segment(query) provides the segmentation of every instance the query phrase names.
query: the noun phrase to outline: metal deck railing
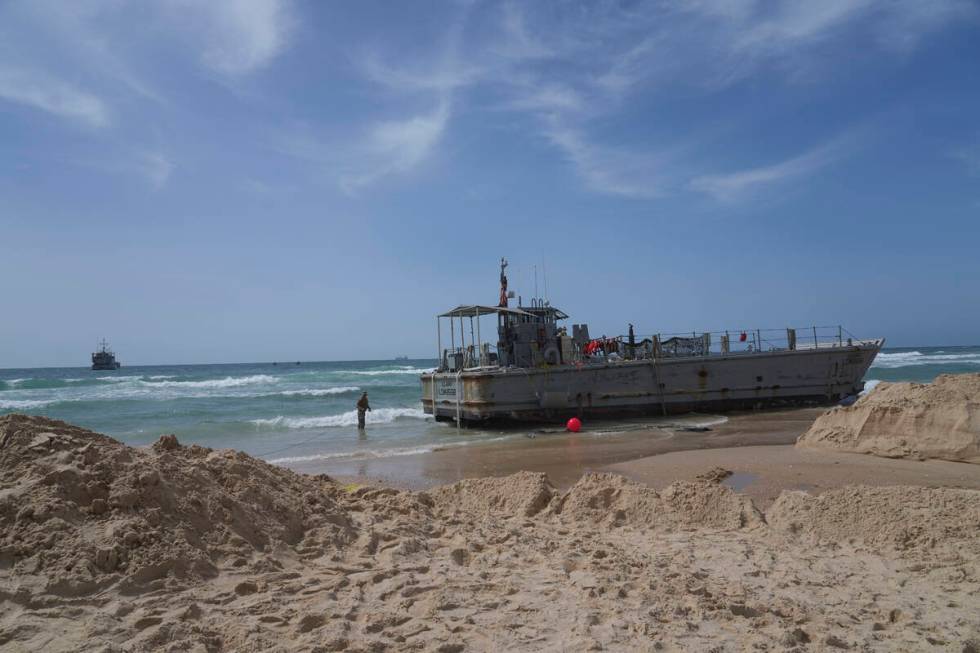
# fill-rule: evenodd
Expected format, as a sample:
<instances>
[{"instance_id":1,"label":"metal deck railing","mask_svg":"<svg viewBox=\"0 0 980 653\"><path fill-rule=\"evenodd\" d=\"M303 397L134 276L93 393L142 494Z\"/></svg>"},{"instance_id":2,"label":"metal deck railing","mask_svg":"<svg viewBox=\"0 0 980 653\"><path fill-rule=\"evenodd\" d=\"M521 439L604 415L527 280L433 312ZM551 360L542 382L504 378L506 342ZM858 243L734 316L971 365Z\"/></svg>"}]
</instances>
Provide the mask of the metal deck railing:
<instances>
[{"instance_id":1,"label":"metal deck railing","mask_svg":"<svg viewBox=\"0 0 980 653\"><path fill-rule=\"evenodd\" d=\"M563 354L562 364L592 364L631 360L703 357L798 350L828 349L873 343L877 341L858 339L840 325L772 329L733 329L699 332L634 334L634 345L630 347L628 335L604 336L590 340L601 344L593 354L586 354L580 344L573 347L570 360ZM438 371L476 370L497 365L498 358L497 347L488 343L483 343L481 352L472 346L443 349ZM545 367L542 360L536 367Z\"/></svg>"},{"instance_id":2,"label":"metal deck railing","mask_svg":"<svg viewBox=\"0 0 980 653\"><path fill-rule=\"evenodd\" d=\"M689 356L694 355L729 354L848 346L859 340L840 325L824 326L791 327L779 329L734 329L672 333L651 333L645 336L635 335L636 342L660 343L664 357L675 355ZM672 349L666 344L675 339L682 350ZM628 335L615 336L618 342L627 343ZM693 344L697 341L704 343L699 346Z\"/></svg>"}]
</instances>

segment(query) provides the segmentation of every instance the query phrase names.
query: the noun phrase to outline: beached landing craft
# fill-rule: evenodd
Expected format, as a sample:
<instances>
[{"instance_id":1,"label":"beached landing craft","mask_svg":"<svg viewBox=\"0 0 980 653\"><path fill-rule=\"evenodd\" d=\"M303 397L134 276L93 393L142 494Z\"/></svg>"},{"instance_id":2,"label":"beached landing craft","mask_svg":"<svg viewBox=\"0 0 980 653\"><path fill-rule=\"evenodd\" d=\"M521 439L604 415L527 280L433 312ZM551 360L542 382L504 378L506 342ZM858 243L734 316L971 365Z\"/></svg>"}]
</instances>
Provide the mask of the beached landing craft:
<instances>
[{"instance_id":1,"label":"beached landing craft","mask_svg":"<svg viewBox=\"0 0 980 653\"><path fill-rule=\"evenodd\" d=\"M805 329L743 330L637 337L631 325L627 336L592 339L585 324L573 324L571 336L559 322L569 317L545 301L534 299L529 306L509 307L505 260L501 261L499 305L463 305L437 316L439 364L435 371L421 375L423 411L441 421L473 422L554 420L575 415L584 417L712 411L773 406L829 403L860 392L864 386L862 379L884 343L884 339L857 340L840 327L809 327ZM481 340L480 316L496 316L496 346ZM442 319L449 320L449 348L443 349Z\"/></svg>"}]
</instances>

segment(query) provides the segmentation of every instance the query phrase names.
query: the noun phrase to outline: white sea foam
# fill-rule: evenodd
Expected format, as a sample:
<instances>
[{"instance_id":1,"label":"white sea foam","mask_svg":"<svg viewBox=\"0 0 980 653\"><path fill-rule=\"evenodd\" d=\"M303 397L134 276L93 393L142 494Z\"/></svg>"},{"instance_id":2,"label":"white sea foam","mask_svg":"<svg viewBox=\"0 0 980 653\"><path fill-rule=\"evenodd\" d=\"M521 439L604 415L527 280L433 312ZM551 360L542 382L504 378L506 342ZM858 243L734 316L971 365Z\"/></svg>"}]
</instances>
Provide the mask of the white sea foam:
<instances>
[{"instance_id":1,"label":"white sea foam","mask_svg":"<svg viewBox=\"0 0 980 653\"><path fill-rule=\"evenodd\" d=\"M124 382L141 379L142 377L138 375L121 375L119 376L102 376L96 377L98 380L114 382ZM84 378L74 378L70 379L63 379L68 382L80 382L88 380Z\"/></svg>"},{"instance_id":2,"label":"white sea foam","mask_svg":"<svg viewBox=\"0 0 980 653\"><path fill-rule=\"evenodd\" d=\"M40 407L55 403L55 401L37 400L0 400L0 409L27 409Z\"/></svg>"},{"instance_id":3,"label":"white sea foam","mask_svg":"<svg viewBox=\"0 0 980 653\"><path fill-rule=\"evenodd\" d=\"M268 460L267 462L274 464L309 462L320 460L354 459L384 458L426 453L436 450L436 446L419 446L421 447L384 449L378 450L367 450L316 454L305 456L286 457Z\"/></svg>"},{"instance_id":4,"label":"white sea foam","mask_svg":"<svg viewBox=\"0 0 980 653\"><path fill-rule=\"evenodd\" d=\"M222 379L218 379L195 381L140 381L148 387L159 388L225 388L236 387L259 384L272 384L278 381L277 377L266 375L253 375L242 377L226 377Z\"/></svg>"},{"instance_id":5,"label":"white sea foam","mask_svg":"<svg viewBox=\"0 0 980 653\"><path fill-rule=\"evenodd\" d=\"M678 421L673 422L672 426L676 426L702 428L706 428L723 424L729 421L728 416L718 415L702 415L692 414L682 418Z\"/></svg>"},{"instance_id":6,"label":"white sea foam","mask_svg":"<svg viewBox=\"0 0 980 653\"><path fill-rule=\"evenodd\" d=\"M10 379L3 382L10 386L14 386L18 385L27 380L30 380L27 378L19 378L15 379Z\"/></svg>"},{"instance_id":7,"label":"white sea foam","mask_svg":"<svg viewBox=\"0 0 980 653\"><path fill-rule=\"evenodd\" d=\"M910 357L922 356L923 354L917 350L906 352L883 352L878 354L877 358L882 359L892 359Z\"/></svg>"},{"instance_id":8,"label":"white sea foam","mask_svg":"<svg viewBox=\"0 0 980 653\"><path fill-rule=\"evenodd\" d=\"M278 416L274 418L251 420L251 423L261 426L268 426L292 429L299 429L352 426L357 425L357 410L352 410L341 414L316 417L294 417ZM425 414L420 408L378 408L367 413L365 421L369 424L384 424L391 423L399 419L428 419Z\"/></svg>"},{"instance_id":9,"label":"white sea foam","mask_svg":"<svg viewBox=\"0 0 980 653\"><path fill-rule=\"evenodd\" d=\"M381 370L359 370L345 371L344 373L355 375L374 376L407 374L416 375L432 372L435 368L425 368L401 367L397 369Z\"/></svg>"},{"instance_id":10,"label":"white sea foam","mask_svg":"<svg viewBox=\"0 0 980 653\"><path fill-rule=\"evenodd\" d=\"M360 387L356 386L341 386L339 387L283 391L277 394L289 396L325 396L352 393L360 391Z\"/></svg>"},{"instance_id":11,"label":"white sea foam","mask_svg":"<svg viewBox=\"0 0 980 653\"><path fill-rule=\"evenodd\" d=\"M464 447L473 445L510 439L516 436L504 436L487 439L445 442L413 447L362 450L339 452L322 453L300 456L284 457L266 460L273 464L281 464L318 461L323 460L354 459L377 459L428 453L445 449Z\"/></svg>"},{"instance_id":12,"label":"white sea foam","mask_svg":"<svg viewBox=\"0 0 980 653\"><path fill-rule=\"evenodd\" d=\"M157 380L174 378L174 375L155 375L147 377L148 378L152 380Z\"/></svg>"},{"instance_id":13,"label":"white sea foam","mask_svg":"<svg viewBox=\"0 0 980 653\"><path fill-rule=\"evenodd\" d=\"M865 381L865 385L864 390L859 394L862 396L872 391L881 381L877 379L870 379Z\"/></svg>"},{"instance_id":14,"label":"white sea foam","mask_svg":"<svg viewBox=\"0 0 980 653\"><path fill-rule=\"evenodd\" d=\"M958 362L956 361L973 361L980 360L980 352L975 353L959 354L934 354L924 355L923 358L931 359L932 360Z\"/></svg>"},{"instance_id":15,"label":"white sea foam","mask_svg":"<svg viewBox=\"0 0 980 653\"><path fill-rule=\"evenodd\" d=\"M980 365L980 352L974 352L958 354L924 354L919 351L883 353L877 355L872 367L882 369L891 369L910 366L955 364L966 365Z\"/></svg>"}]
</instances>

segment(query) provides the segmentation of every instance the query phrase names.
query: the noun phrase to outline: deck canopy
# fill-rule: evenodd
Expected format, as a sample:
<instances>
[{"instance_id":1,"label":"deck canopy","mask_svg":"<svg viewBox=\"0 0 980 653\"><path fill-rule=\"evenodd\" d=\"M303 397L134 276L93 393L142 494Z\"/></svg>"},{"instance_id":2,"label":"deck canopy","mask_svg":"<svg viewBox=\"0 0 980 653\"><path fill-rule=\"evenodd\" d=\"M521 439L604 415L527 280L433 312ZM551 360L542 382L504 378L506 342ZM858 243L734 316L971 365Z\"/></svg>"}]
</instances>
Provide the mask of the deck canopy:
<instances>
[{"instance_id":1,"label":"deck canopy","mask_svg":"<svg viewBox=\"0 0 980 653\"><path fill-rule=\"evenodd\" d=\"M441 318L452 318L475 317L493 314L505 314L532 317L536 317L534 313L527 312L521 309L495 306L475 305L462 305L437 316Z\"/></svg>"}]
</instances>

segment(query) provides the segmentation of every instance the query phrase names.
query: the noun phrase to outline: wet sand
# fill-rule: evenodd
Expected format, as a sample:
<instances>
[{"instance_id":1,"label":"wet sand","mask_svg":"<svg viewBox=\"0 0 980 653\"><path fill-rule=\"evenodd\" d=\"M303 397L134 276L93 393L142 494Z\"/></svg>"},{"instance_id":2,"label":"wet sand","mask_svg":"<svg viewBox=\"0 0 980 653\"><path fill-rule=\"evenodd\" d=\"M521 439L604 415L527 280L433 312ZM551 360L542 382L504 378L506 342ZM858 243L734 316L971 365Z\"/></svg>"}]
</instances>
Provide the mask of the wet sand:
<instances>
[{"instance_id":1,"label":"wet sand","mask_svg":"<svg viewBox=\"0 0 980 653\"><path fill-rule=\"evenodd\" d=\"M663 488L678 480L689 480L717 466L733 473L722 483L750 497L760 509L766 510L784 490L803 490L813 494L849 485L890 486L896 485L974 489L980 489L980 465L936 460L923 461L881 458L869 455L840 453L799 449L791 445L772 445L668 453L606 466L603 471L617 473L656 489Z\"/></svg>"},{"instance_id":2,"label":"wet sand","mask_svg":"<svg viewBox=\"0 0 980 653\"><path fill-rule=\"evenodd\" d=\"M313 474L324 473L345 482L375 484L406 489L423 489L467 478L508 475L520 471L545 472L556 486L563 489L571 486L586 472L604 470L607 466L665 453L704 449L791 444L810 426L823 407L788 410L728 414L728 421L701 432L664 428L654 428L610 434L594 433L587 426L580 434L562 433L541 434L534 438L519 437L501 442L483 443L410 456L376 459L302 462L287 466L295 471Z\"/></svg>"}]
</instances>

